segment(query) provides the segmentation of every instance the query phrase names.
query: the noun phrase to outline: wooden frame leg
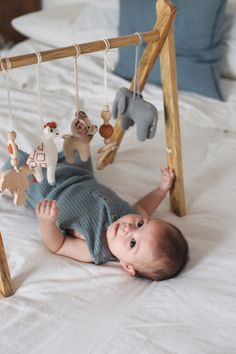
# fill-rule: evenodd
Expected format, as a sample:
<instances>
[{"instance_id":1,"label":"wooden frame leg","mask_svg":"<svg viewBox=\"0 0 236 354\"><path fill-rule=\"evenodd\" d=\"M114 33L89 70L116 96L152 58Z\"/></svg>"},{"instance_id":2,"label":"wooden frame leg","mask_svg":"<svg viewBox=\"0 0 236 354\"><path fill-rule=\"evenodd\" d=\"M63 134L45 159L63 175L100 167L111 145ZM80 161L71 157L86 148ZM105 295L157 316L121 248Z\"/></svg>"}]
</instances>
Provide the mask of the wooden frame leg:
<instances>
[{"instance_id":1,"label":"wooden frame leg","mask_svg":"<svg viewBox=\"0 0 236 354\"><path fill-rule=\"evenodd\" d=\"M2 239L1 232L0 234L0 293L5 297L7 297L13 295L13 290L11 282L10 272L9 269L6 255Z\"/></svg>"},{"instance_id":2,"label":"wooden frame leg","mask_svg":"<svg viewBox=\"0 0 236 354\"><path fill-rule=\"evenodd\" d=\"M174 185L170 192L170 199L172 211L179 216L184 216L186 213L184 190L181 143L179 118L178 97L178 93L176 73L176 65L174 39L173 25L172 25L160 54L160 63L163 93L165 120L166 134L168 166L174 169L176 178L175 179Z\"/></svg>"}]
</instances>

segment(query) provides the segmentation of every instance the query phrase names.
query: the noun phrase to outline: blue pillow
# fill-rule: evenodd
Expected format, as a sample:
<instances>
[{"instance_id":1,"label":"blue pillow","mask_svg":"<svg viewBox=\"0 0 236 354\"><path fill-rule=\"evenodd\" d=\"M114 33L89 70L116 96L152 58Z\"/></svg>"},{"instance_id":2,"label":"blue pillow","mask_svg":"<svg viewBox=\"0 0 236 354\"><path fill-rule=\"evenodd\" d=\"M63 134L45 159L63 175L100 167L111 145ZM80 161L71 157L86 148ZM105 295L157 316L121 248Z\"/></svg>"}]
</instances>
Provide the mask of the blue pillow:
<instances>
[{"instance_id":1,"label":"blue pillow","mask_svg":"<svg viewBox=\"0 0 236 354\"><path fill-rule=\"evenodd\" d=\"M189 91L224 101L220 87L220 64L222 56L222 38L224 14L227 0L172 0L178 11L174 23L176 54L178 88L181 90ZM152 30L156 20L156 0L120 0L120 12L119 35L121 36L136 32L143 32ZM134 72L135 46L123 47L119 49L119 60L115 69L115 73L127 79L132 79ZM149 82L161 85L159 62L159 58L149 77Z\"/></svg>"}]
</instances>

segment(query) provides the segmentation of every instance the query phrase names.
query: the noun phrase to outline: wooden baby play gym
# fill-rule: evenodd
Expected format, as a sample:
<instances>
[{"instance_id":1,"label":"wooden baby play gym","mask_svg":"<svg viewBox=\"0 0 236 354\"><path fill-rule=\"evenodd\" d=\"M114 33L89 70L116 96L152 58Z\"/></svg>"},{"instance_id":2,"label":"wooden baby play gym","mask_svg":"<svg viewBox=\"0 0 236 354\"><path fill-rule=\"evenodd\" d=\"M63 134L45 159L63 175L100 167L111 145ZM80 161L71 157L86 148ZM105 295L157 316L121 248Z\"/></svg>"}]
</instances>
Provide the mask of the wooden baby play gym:
<instances>
[{"instance_id":1,"label":"wooden baby play gym","mask_svg":"<svg viewBox=\"0 0 236 354\"><path fill-rule=\"evenodd\" d=\"M184 191L182 160L179 118L177 81L176 76L176 67L173 26L173 22L177 12L175 6L168 0L157 0L156 5L156 9L158 16L152 31L127 35L126 36L73 45L67 47L44 51L39 53L41 61L44 62L82 55L104 50L117 48L125 46L136 45L140 44L140 36L147 45L140 61L139 74L139 85L141 93L144 88L145 84L159 54L160 56L160 64L163 92L163 98L165 119L166 135L167 164L175 171L175 182L173 187L170 192L170 201L171 209L177 216L184 216L186 213ZM125 133L120 124L120 118L118 114L113 133L109 140L109 144L102 150L97 168L101 169L114 161L117 150ZM6 71L20 67L38 64L39 60L39 56L35 53L1 59L0 71ZM4 296L8 296L12 294L12 289L9 271L5 254L3 243L0 241L0 291ZM135 80L133 80L130 87L131 92L135 90ZM106 122L106 113L103 118Z\"/></svg>"}]
</instances>

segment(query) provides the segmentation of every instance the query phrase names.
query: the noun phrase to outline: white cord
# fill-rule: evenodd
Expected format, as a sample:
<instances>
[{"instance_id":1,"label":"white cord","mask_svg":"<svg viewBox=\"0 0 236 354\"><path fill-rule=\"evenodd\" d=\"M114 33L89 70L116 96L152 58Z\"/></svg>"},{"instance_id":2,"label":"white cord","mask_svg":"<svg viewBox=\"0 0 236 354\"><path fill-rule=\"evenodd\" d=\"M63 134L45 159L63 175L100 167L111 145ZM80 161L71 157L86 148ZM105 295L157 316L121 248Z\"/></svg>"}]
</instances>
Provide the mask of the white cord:
<instances>
[{"instance_id":1,"label":"white cord","mask_svg":"<svg viewBox=\"0 0 236 354\"><path fill-rule=\"evenodd\" d=\"M106 49L104 53L104 61L103 59L104 63L104 102L105 106L108 105L108 101L107 84L107 64L108 66L107 57L107 53L110 48L110 43L105 39L103 39L104 43L105 41Z\"/></svg>"},{"instance_id":2,"label":"white cord","mask_svg":"<svg viewBox=\"0 0 236 354\"><path fill-rule=\"evenodd\" d=\"M108 54L107 56L109 49L110 51L110 43L107 39L103 39L104 43L105 41L106 48L104 54L104 102L105 106L108 105L108 97L107 80L107 71L108 65L113 71L114 69L110 63L108 59Z\"/></svg>"},{"instance_id":3,"label":"white cord","mask_svg":"<svg viewBox=\"0 0 236 354\"><path fill-rule=\"evenodd\" d=\"M79 90L78 73L78 63L77 59L81 52L79 45L75 44L74 45L74 46L76 50L76 54L73 58L74 60L74 68L75 78L76 94L76 111L78 112L80 111L79 98Z\"/></svg>"},{"instance_id":4,"label":"white cord","mask_svg":"<svg viewBox=\"0 0 236 354\"><path fill-rule=\"evenodd\" d=\"M37 57L36 74L37 92L38 109L40 120L40 128L41 134L43 137L44 124L43 113L42 104L42 100L40 80L40 65L42 61L42 57L40 53L39 52L35 52L35 53Z\"/></svg>"},{"instance_id":5,"label":"white cord","mask_svg":"<svg viewBox=\"0 0 236 354\"><path fill-rule=\"evenodd\" d=\"M135 98L140 96L140 67L139 63L140 59L140 46L143 44L144 40L142 33L138 32L137 32L134 34L138 36L140 40L139 44L136 44L135 57L135 64L134 81L134 86L133 97L135 100Z\"/></svg>"},{"instance_id":6,"label":"white cord","mask_svg":"<svg viewBox=\"0 0 236 354\"><path fill-rule=\"evenodd\" d=\"M11 103L10 86L10 81L9 72L7 71L11 70L11 64L9 59L8 58L4 58L6 63L6 70L3 64L2 59L0 59L2 71L4 72L6 79L7 98L8 102L8 106L9 124L9 129L12 130L13 130L13 122L12 107Z\"/></svg>"}]
</instances>

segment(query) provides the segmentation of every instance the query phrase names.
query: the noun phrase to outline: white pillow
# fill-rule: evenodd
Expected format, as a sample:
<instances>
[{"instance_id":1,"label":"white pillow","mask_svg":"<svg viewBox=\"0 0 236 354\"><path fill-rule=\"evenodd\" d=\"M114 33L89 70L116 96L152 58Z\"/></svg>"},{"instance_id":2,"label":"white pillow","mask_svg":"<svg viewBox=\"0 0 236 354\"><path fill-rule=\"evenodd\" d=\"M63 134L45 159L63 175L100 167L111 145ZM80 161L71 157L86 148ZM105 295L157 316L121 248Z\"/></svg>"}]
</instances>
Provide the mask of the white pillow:
<instances>
[{"instance_id":1,"label":"white pillow","mask_svg":"<svg viewBox=\"0 0 236 354\"><path fill-rule=\"evenodd\" d=\"M43 9L55 7L62 6L66 5L65 4L65 0L41 0L41 8ZM84 2L88 3L97 0L66 0L67 5L71 5L72 4Z\"/></svg>"},{"instance_id":2,"label":"white pillow","mask_svg":"<svg viewBox=\"0 0 236 354\"><path fill-rule=\"evenodd\" d=\"M236 60L236 0L230 0L227 5L225 17L224 28L223 46L224 52L222 64L222 69L221 71L223 76L230 79L236 79L236 64L235 66Z\"/></svg>"},{"instance_id":3,"label":"white pillow","mask_svg":"<svg viewBox=\"0 0 236 354\"><path fill-rule=\"evenodd\" d=\"M76 4L50 8L21 16L12 20L12 25L14 28L25 36L53 47L59 47L71 45L73 43L80 43L105 38L114 37L118 35L119 15L119 0L105 0L89 4L84 1Z\"/></svg>"}]
</instances>

